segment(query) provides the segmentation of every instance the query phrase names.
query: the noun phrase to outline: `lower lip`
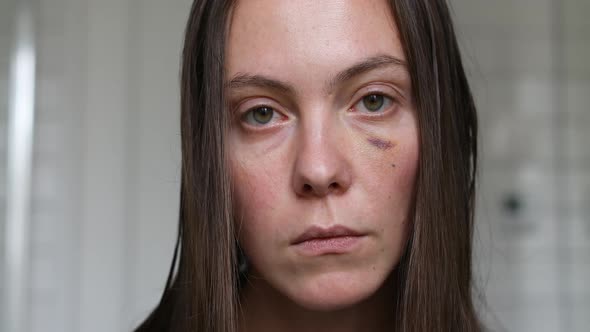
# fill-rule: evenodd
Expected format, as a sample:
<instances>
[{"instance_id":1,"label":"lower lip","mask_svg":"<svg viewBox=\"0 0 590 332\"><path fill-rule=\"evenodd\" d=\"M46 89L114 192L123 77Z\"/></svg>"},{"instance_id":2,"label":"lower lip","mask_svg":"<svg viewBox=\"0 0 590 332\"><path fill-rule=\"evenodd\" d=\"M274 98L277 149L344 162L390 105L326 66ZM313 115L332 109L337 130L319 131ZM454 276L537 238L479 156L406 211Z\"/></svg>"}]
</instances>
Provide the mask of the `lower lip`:
<instances>
[{"instance_id":1,"label":"lower lip","mask_svg":"<svg viewBox=\"0 0 590 332\"><path fill-rule=\"evenodd\" d=\"M322 238L314 239L299 243L295 245L296 249L305 255L314 256L330 254L344 254L353 251L361 241L364 236L341 236L343 237Z\"/></svg>"}]
</instances>

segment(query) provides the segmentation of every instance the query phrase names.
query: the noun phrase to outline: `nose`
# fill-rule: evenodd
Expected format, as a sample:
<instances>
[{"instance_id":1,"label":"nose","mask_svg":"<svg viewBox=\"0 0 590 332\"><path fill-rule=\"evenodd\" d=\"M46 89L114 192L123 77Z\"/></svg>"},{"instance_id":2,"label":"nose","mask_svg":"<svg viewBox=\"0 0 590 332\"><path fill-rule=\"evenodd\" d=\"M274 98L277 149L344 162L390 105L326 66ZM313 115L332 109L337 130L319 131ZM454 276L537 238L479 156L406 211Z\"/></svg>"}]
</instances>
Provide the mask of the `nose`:
<instances>
[{"instance_id":1,"label":"nose","mask_svg":"<svg viewBox=\"0 0 590 332\"><path fill-rule=\"evenodd\" d=\"M351 184L351 171L344 150L347 147L338 138L335 130L332 130L327 121L316 121L300 128L296 152L297 153L294 165L293 178L293 184L295 193L302 197L323 197L330 194L341 194L348 190Z\"/></svg>"}]
</instances>

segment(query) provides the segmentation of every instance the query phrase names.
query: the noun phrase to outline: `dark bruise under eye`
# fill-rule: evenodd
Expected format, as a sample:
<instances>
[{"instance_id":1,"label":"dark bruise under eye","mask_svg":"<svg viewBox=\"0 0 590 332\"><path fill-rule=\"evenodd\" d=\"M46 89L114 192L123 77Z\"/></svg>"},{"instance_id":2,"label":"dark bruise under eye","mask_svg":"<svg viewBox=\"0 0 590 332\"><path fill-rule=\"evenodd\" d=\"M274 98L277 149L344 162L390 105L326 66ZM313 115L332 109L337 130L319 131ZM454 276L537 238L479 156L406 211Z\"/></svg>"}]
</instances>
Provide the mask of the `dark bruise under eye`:
<instances>
[{"instance_id":1,"label":"dark bruise under eye","mask_svg":"<svg viewBox=\"0 0 590 332\"><path fill-rule=\"evenodd\" d=\"M374 146L382 150L387 150L393 147L394 146L392 142L383 140L378 138L372 137L368 139L368 142L372 144Z\"/></svg>"}]
</instances>

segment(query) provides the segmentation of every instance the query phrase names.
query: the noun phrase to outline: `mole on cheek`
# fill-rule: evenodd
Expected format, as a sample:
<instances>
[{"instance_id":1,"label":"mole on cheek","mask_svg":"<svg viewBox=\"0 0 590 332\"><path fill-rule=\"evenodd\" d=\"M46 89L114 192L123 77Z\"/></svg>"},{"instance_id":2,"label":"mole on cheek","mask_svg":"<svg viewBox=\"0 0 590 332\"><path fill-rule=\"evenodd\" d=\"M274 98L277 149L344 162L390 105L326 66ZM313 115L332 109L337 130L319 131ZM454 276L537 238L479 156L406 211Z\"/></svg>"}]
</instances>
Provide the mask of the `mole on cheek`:
<instances>
[{"instance_id":1,"label":"mole on cheek","mask_svg":"<svg viewBox=\"0 0 590 332\"><path fill-rule=\"evenodd\" d=\"M368 142L372 144L374 146L382 150L387 150L393 147L393 145L390 141L386 141L376 138L371 137L371 138L368 139Z\"/></svg>"}]
</instances>

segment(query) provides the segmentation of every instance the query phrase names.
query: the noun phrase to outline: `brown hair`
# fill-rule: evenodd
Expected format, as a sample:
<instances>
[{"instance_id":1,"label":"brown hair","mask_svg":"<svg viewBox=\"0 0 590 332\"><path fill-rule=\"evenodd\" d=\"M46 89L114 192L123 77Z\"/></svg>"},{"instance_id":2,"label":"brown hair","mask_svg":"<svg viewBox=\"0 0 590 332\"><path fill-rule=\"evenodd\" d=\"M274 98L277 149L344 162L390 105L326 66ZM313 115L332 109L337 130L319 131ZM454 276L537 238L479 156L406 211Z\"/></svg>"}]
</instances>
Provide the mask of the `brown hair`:
<instances>
[{"instance_id":1,"label":"brown hair","mask_svg":"<svg viewBox=\"0 0 590 332\"><path fill-rule=\"evenodd\" d=\"M437 331L482 331L472 300L472 245L477 143L477 125L476 110L464 71L447 4L444 0L389 0L408 62L418 117L420 141L413 228L407 248L395 272L398 291L395 308L396 324L391 330L410 332ZM238 248L233 223L231 192L224 140L228 122L224 94L224 51L228 22L233 0L194 0L187 25L182 60L181 91L182 177L178 240L166 286L160 303L136 331L179 331L236 332L239 291Z\"/></svg>"}]
</instances>

